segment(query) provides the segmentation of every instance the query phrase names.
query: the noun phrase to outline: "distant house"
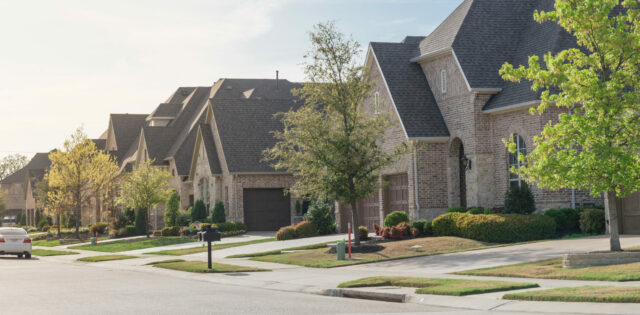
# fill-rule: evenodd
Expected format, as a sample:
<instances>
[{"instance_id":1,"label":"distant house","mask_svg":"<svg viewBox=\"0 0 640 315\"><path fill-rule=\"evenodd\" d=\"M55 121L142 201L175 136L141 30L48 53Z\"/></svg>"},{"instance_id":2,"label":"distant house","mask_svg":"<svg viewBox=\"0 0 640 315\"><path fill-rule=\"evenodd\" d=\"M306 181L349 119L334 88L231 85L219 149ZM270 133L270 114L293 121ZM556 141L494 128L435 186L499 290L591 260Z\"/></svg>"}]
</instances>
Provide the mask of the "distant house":
<instances>
[{"instance_id":1,"label":"distant house","mask_svg":"<svg viewBox=\"0 0 640 315\"><path fill-rule=\"evenodd\" d=\"M373 114L377 111L391 112L396 125L385 133L385 146L407 141L415 145L416 150L385 170L381 179L387 186L360 203L360 216L368 226L381 222L386 214L395 210L405 210L415 219L431 219L455 206L494 208L503 207L505 194L510 186L523 184L522 178L509 172L510 167L519 167L518 160L505 149L502 139L515 137L519 151L525 154L533 149L533 137L539 134L547 122L556 118L562 110L552 107L543 115L530 115L528 109L540 103L540 94L532 91L530 82L512 83L503 81L498 72L503 63L526 64L529 55L540 55L576 46L575 39L556 24L551 22L539 24L533 20L533 9L553 10L553 0L466 0L428 36L409 36L399 43L370 43L367 53L366 65L377 85L376 93L363 105ZM537 207L543 209L595 204L602 204L602 199L592 197L586 192L567 189L555 191L532 187ZM348 210L343 207L338 212L339 221L343 227L348 220Z\"/></svg>"}]
</instances>

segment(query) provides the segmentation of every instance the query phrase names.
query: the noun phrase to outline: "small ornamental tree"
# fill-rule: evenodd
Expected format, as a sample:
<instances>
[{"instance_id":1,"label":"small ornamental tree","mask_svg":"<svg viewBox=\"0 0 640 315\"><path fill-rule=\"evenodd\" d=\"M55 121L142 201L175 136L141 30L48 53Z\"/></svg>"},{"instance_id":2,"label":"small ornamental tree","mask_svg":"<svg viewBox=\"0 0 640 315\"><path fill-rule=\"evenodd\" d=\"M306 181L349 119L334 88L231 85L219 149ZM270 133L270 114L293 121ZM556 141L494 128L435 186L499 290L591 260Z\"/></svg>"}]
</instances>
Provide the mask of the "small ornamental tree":
<instances>
[{"instance_id":1,"label":"small ornamental tree","mask_svg":"<svg viewBox=\"0 0 640 315\"><path fill-rule=\"evenodd\" d=\"M542 91L540 105L530 112L541 114L551 106L561 108L563 112L556 122L549 122L544 128L541 135L534 138L534 150L526 156L518 156L525 166L520 168L520 175L529 182L536 183L539 187L552 189L569 188L589 190L593 196L605 195L606 219L610 233L610 250L620 252L616 199L640 190L640 26L640 3L636 0L555 0L555 10L549 12L537 11L533 15L537 22L554 21L576 38L579 48L566 49L554 55L549 53L544 56L544 66L540 62L538 56L529 56L528 67L505 63L500 71L503 78L509 81L518 82L524 79L533 82L532 89ZM506 141L510 151L515 152L515 142Z\"/></svg>"},{"instance_id":2,"label":"small ornamental tree","mask_svg":"<svg viewBox=\"0 0 640 315\"><path fill-rule=\"evenodd\" d=\"M214 207L212 213L211 222L214 223L222 223L226 222L225 210L223 202L219 200L215 202Z\"/></svg>"},{"instance_id":3,"label":"small ornamental tree","mask_svg":"<svg viewBox=\"0 0 640 315\"><path fill-rule=\"evenodd\" d=\"M0 160L0 180L1 180L14 173L22 168L28 164L29 160L26 156L19 154L10 154L1 159Z\"/></svg>"},{"instance_id":4,"label":"small ornamental tree","mask_svg":"<svg viewBox=\"0 0 640 315\"><path fill-rule=\"evenodd\" d=\"M191 210L191 221L194 222L196 221L203 222L206 220L207 216L206 207L203 201L201 200L197 200Z\"/></svg>"},{"instance_id":5,"label":"small ornamental tree","mask_svg":"<svg viewBox=\"0 0 640 315\"><path fill-rule=\"evenodd\" d=\"M146 234L148 230L147 209L141 208L135 210L135 229L136 235L141 235Z\"/></svg>"},{"instance_id":6,"label":"small ornamental tree","mask_svg":"<svg viewBox=\"0 0 640 315\"><path fill-rule=\"evenodd\" d=\"M534 197L530 189L527 184L523 182L521 185L512 185L506 193L505 196L504 209L504 213L532 214L536 210Z\"/></svg>"},{"instance_id":7,"label":"small ornamental tree","mask_svg":"<svg viewBox=\"0 0 640 315\"><path fill-rule=\"evenodd\" d=\"M179 213L179 198L177 193L175 189L171 189L169 193L169 197L166 203L166 209L164 215L164 221L166 227L176 226L176 220Z\"/></svg>"}]
</instances>

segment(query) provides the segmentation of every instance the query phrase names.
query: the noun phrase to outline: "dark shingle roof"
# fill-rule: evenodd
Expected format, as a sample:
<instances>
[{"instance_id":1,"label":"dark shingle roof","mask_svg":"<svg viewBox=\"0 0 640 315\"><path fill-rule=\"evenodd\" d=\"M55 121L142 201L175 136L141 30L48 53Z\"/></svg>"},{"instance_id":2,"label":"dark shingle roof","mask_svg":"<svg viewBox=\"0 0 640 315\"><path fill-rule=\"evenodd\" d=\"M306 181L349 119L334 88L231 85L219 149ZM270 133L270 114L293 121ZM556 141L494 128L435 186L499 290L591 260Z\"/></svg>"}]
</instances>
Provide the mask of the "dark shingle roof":
<instances>
[{"instance_id":1,"label":"dark shingle roof","mask_svg":"<svg viewBox=\"0 0 640 315\"><path fill-rule=\"evenodd\" d=\"M212 131L209 125L205 124L200 124L200 128L202 135L202 139L205 149L209 163L209 166L212 174L221 174L222 172L213 136Z\"/></svg>"},{"instance_id":2,"label":"dark shingle roof","mask_svg":"<svg viewBox=\"0 0 640 315\"><path fill-rule=\"evenodd\" d=\"M106 139L92 139L92 140L95 144L98 150L104 151L106 147Z\"/></svg>"},{"instance_id":3,"label":"dark shingle roof","mask_svg":"<svg viewBox=\"0 0 640 315\"><path fill-rule=\"evenodd\" d=\"M36 153L34 156L24 167L5 178L0 182L4 184L25 182L27 175L32 171L42 171L42 173L50 167L51 163L49 159L49 153Z\"/></svg>"},{"instance_id":4,"label":"dark shingle roof","mask_svg":"<svg viewBox=\"0 0 640 315\"><path fill-rule=\"evenodd\" d=\"M418 64L410 62L410 59L418 54L418 44L416 40L405 41L407 43L380 43L372 42L371 47L386 82L403 125L409 138L449 136L449 133L422 69Z\"/></svg>"},{"instance_id":5,"label":"dark shingle roof","mask_svg":"<svg viewBox=\"0 0 640 315\"><path fill-rule=\"evenodd\" d=\"M272 116L279 112L283 112L300 107L291 99L268 100L248 99L228 99L226 100L212 100L212 107L214 116L228 168L230 172L254 172L258 173L267 172L275 172L275 170L262 160L262 151L273 146L276 140L270 132L283 129L282 123Z\"/></svg>"},{"instance_id":6,"label":"dark shingle roof","mask_svg":"<svg viewBox=\"0 0 640 315\"><path fill-rule=\"evenodd\" d=\"M181 110L184 104L180 103L161 103L156 109L155 111L151 113L150 117L176 117L177 115Z\"/></svg>"},{"instance_id":7,"label":"dark shingle roof","mask_svg":"<svg viewBox=\"0 0 640 315\"><path fill-rule=\"evenodd\" d=\"M137 140L141 129L145 124L145 120L148 115L144 114L111 114L111 119L117 147L117 151L112 153L117 159L118 163L122 163L126 154L130 149L131 145Z\"/></svg>"}]
</instances>

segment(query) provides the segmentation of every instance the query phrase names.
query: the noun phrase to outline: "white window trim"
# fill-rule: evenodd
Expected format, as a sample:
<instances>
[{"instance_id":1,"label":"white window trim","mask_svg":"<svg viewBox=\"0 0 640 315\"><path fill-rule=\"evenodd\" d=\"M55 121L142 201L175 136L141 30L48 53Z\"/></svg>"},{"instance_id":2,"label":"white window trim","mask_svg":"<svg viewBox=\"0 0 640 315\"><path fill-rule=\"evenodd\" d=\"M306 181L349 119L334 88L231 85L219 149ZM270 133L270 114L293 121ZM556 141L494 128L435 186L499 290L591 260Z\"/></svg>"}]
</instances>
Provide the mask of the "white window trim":
<instances>
[{"instance_id":1,"label":"white window trim","mask_svg":"<svg viewBox=\"0 0 640 315\"><path fill-rule=\"evenodd\" d=\"M509 184L511 185L512 182L517 182L519 187L522 187L522 183L523 181L520 174L515 174L510 172L511 166L515 166L518 171L523 164L519 159L520 152L521 153L526 156L526 145L522 136L515 134L514 138L516 145L516 152L512 153L509 152L508 156L509 178ZM511 164L510 160L512 155L512 154L516 154L516 160L515 164ZM517 177L511 178L511 174L517 175ZM521 142L523 146L521 148Z\"/></svg>"},{"instance_id":2,"label":"white window trim","mask_svg":"<svg viewBox=\"0 0 640 315\"><path fill-rule=\"evenodd\" d=\"M374 94L374 114L378 114L380 110L379 92L377 90Z\"/></svg>"},{"instance_id":3,"label":"white window trim","mask_svg":"<svg viewBox=\"0 0 640 315\"><path fill-rule=\"evenodd\" d=\"M446 94L447 92L447 77L446 70L442 69L444 70L441 70L441 92L442 94Z\"/></svg>"}]
</instances>

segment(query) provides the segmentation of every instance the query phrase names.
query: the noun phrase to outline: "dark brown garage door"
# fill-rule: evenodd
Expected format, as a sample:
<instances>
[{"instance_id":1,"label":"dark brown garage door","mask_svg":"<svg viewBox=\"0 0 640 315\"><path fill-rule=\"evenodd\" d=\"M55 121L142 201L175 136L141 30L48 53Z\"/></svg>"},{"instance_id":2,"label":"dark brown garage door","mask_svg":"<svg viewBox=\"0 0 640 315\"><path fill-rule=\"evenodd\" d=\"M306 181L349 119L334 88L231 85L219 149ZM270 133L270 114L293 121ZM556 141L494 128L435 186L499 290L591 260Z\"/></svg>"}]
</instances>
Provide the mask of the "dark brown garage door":
<instances>
[{"instance_id":1,"label":"dark brown garage door","mask_svg":"<svg viewBox=\"0 0 640 315\"><path fill-rule=\"evenodd\" d=\"M386 204L385 211L385 215L393 211L403 211L408 212L408 177L406 173L405 174L391 175L386 178L388 185L385 191L385 198Z\"/></svg>"},{"instance_id":2,"label":"dark brown garage door","mask_svg":"<svg viewBox=\"0 0 640 315\"><path fill-rule=\"evenodd\" d=\"M243 189L244 222L249 231L273 231L278 230L281 226L291 225L290 208L290 196L283 193L283 189Z\"/></svg>"},{"instance_id":3,"label":"dark brown garage door","mask_svg":"<svg viewBox=\"0 0 640 315\"><path fill-rule=\"evenodd\" d=\"M636 192L626 196L624 199L618 199L616 205L618 208L618 213L622 215L618 217L621 221L620 227L621 229L620 233L625 234L629 234L640 235L640 192Z\"/></svg>"}]
</instances>

